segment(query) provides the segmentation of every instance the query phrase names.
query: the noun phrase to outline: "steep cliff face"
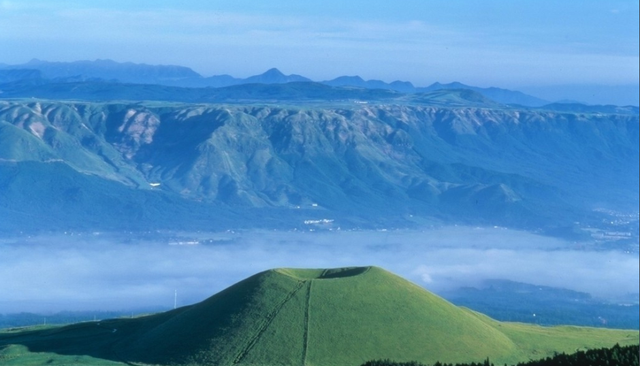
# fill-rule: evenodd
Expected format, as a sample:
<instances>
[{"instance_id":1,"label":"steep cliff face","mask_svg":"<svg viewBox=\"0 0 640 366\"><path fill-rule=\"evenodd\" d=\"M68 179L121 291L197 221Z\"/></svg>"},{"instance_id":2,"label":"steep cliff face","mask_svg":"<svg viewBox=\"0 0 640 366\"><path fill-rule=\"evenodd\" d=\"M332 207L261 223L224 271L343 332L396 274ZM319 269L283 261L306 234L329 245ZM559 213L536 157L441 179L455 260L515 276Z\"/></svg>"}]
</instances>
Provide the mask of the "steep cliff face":
<instances>
[{"instance_id":1,"label":"steep cliff face","mask_svg":"<svg viewBox=\"0 0 640 366\"><path fill-rule=\"evenodd\" d=\"M151 190L214 206L224 205L241 208L325 209L338 215L379 218L391 215L433 217L446 221L504 224L521 227L539 226L579 219L595 208L638 208L638 117L633 115L570 113L492 108L366 105L339 108L217 105L86 103L54 102L0 102L0 158L5 162L63 162L79 172L114 181L135 190Z\"/></svg>"}]
</instances>

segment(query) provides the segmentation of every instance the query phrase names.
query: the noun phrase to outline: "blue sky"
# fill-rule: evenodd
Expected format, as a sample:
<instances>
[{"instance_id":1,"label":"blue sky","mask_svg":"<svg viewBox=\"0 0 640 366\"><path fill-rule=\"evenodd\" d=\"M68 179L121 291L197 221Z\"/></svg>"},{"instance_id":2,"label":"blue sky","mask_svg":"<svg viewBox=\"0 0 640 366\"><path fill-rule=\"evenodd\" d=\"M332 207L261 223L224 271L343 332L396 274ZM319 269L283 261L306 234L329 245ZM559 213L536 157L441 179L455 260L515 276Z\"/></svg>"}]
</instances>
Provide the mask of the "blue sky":
<instances>
[{"instance_id":1,"label":"blue sky","mask_svg":"<svg viewBox=\"0 0 640 366\"><path fill-rule=\"evenodd\" d=\"M419 86L440 82L460 81L471 85L515 88L532 87L542 88L557 85L637 85L639 57L638 24L639 9L637 1L523 1L503 0L465 1L447 0L361 1L311 1L295 0L249 1L157 1L63 1L0 0L0 63L17 64L36 58L51 61L67 61L102 58L153 64L175 64L187 66L204 75L225 74L244 77L260 73L271 67L277 67L286 73L302 74L316 80L330 79L342 75L360 75L366 79L407 80Z\"/></svg>"}]
</instances>

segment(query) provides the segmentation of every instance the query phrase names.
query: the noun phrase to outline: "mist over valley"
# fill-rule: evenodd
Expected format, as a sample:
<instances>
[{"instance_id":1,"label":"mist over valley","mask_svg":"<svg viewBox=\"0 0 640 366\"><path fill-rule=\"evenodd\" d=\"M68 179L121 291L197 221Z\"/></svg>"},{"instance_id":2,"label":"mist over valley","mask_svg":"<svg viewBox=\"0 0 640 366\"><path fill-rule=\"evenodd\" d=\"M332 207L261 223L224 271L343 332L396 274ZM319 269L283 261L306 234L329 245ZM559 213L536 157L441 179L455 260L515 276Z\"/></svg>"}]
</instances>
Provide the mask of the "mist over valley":
<instances>
[{"instance_id":1,"label":"mist over valley","mask_svg":"<svg viewBox=\"0 0 640 366\"><path fill-rule=\"evenodd\" d=\"M74 365L107 366L287 365L291 366L562 365L638 365L638 333L640 318L640 112L638 102L638 2L449 2L322 2L252 1L175 3L170 1L49 2L40 0L0 1L0 114L0 364L16 366Z\"/></svg>"},{"instance_id":2,"label":"mist over valley","mask_svg":"<svg viewBox=\"0 0 640 366\"><path fill-rule=\"evenodd\" d=\"M486 280L500 279L549 287L570 289L591 295L600 304L638 305L638 254L617 250L603 250L594 244L587 245L504 228L459 226L434 228L426 230L352 231L258 231L207 233L165 232L142 235L93 233L40 236L6 239L2 241L1 276L14 279L1 283L0 292L7 295L0 303L3 313L29 312L51 315L59 311L119 311L124 314L172 309L176 290L178 306L188 305L202 300L244 278L261 271L273 268L324 268L373 265L382 266L437 294L455 298L462 287L484 288ZM533 309L544 322L545 313L556 311L550 303Z\"/></svg>"},{"instance_id":3,"label":"mist over valley","mask_svg":"<svg viewBox=\"0 0 640 366\"><path fill-rule=\"evenodd\" d=\"M288 82L275 78L271 84L246 84L220 94L213 89L160 89L170 101L68 101L61 89L50 95L64 100L0 100L0 179L3 276L17 279L3 283L2 313L54 314L59 311L147 312L171 308L176 290L180 306L195 303L254 273L277 267L321 268L376 265L387 268L436 293L511 320L554 324L571 312L583 315L572 324L604 326L603 315L619 318L616 326L627 327L634 322L633 312L638 303L638 115L637 108L567 104L528 107L498 103L481 94L484 90L440 89L421 94L403 94L398 91ZM538 306L538 319L529 318L530 308L517 305L525 285L572 291ZM226 104L186 103L180 90L239 96L243 98ZM152 90L148 86L116 83L103 84L126 100L128 91ZM512 281L509 305L500 294L487 292L496 281ZM62 90L87 83L82 96L92 99L93 82L63 81ZM556 306L573 309L541 319ZM44 92L46 84L26 89ZM580 299L580 309L566 305ZM484 293L482 301L469 288Z\"/></svg>"}]
</instances>

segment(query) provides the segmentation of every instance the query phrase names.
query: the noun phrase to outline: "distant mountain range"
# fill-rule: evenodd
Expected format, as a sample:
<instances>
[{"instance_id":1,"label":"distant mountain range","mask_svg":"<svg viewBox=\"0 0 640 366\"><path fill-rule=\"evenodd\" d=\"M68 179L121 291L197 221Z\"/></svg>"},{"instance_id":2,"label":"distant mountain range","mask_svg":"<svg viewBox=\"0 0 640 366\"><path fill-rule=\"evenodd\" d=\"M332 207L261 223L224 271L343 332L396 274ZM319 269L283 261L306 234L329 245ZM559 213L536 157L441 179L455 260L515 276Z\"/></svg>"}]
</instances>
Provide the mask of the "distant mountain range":
<instances>
[{"instance_id":1,"label":"distant mountain range","mask_svg":"<svg viewBox=\"0 0 640 366\"><path fill-rule=\"evenodd\" d=\"M457 83L418 88L404 82L365 81L357 77L342 77L321 84L297 75L284 75L276 69L242 80L226 76L217 77L236 84L223 87L174 86L211 82L186 67L154 66L107 61L52 63L34 60L24 65L0 68L0 217L0 230L175 228L286 227L331 222L348 227L418 226L427 222L500 225L542 231L553 235L585 238L597 231L634 233L633 219L621 227L611 224L619 221L602 212L638 210L639 107L589 106L577 103L554 103L538 107L524 106L538 103L522 93L494 88L477 88Z\"/></svg>"},{"instance_id":2,"label":"distant mountain range","mask_svg":"<svg viewBox=\"0 0 640 366\"><path fill-rule=\"evenodd\" d=\"M97 81L69 82L44 82L39 79L0 84L0 99L17 98L32 98L58 100L106 101L113 100L146 101L199 103L231 103L235 104L252 103L280 103L304 105L313 104L345 104L388 103L408 105L455 106L472 106L490 108L508 108L476 92L465 89L443 89L426 93L404 94L392 90L378 89L367 89L351 87L335 87L313 82L298 82L267 84L244 84L218 88L191 88L144 84L128 84ZM636 109L625 107L620 107L619 113L634 113Z\"/></svg>"},{"instance_id":3,"label":"distant mountain range","mask_svg":"<svg viewBox=\"0 0 640 366\"><path fill-rule=\"evenodd\" d=\"M484 281L476 287L464 287L442 294L446 299L460 306L466 306L481 312L498 320L531 323L542 325L571 325L625 329L638 329L639 315L638 294L629 295L630 301L620 304L595 298L588 294L570 290L503 280L492 279ZM545 314L534 318L533 313Z\"/></svg>"},{"instance_id":4,"label":"distant mountain range","mask_svg":"<svg viewBox=\"0 0 640 366\"><path fill-rule=\"evenodd\" d=\"M315 83L241 85L208 91L247 97L293 98L283 106L272 102L224 104L122 101L86 102L23 100L0 101L0 218L0 230L41 230L200 229L246 227L313 228L317 225L351 227L414 227L429 223L500 225L548 232L560 236L590 235L591 230L631 231L626 226L607 225L615 219L593 209L636 210L638 203L638 114L566 112L505 107L473 91L457 90L408 95L386 90L338 88ZM328 102L295 105L299 92L309 96L309 84L322 96L329 92L339 97L370 94L387 101L369 104ZM99 85L123 86L115 83L46 84L35 89L68 98L72 91ZM156 87L132 84L126 87L135 97ZM203 90L176 88L182 93ZM399 103L404 98L412 98L410 103Z\"/></svg>"},{"instance_id":5,"label":"distant mountain range","mask_svg":"<svg viewBox=\"0 0 640 366\"><path fill-rule=\"evenodd\" d=\"M46 79L56 83L64 82L99 81L141 84L149 84L192 88L209 87L215 88L254 83L267 84L278 84L294 82L309 82L313 81L301 75L285 75L277 69L273 68L262 74L243 79L225 75L205 77L186 67L178 66L136 64L128 62L120 63L110 60L63 62L48 62L35 59L20 65L0 65L0 83L14 82L20 80L41 80ZM330 86L391 90L403 93L422 93L445 89L464 89L476 91L502 104L514 104L533 107L542 106L551 102L516 91L497 88L480 88L455 82L447 84L435 83L427 87L415 87L412 83L404 81L396 81L388 83L378 80L364 80L358 76L343 76L330 80L318 82ZM19 77L21 71L23 78Z\"/></svg>"},{"instance_id":6,"label":"distant mountain range","mask_svg":"<svg viewBox=\"0 0 640 366\"><path fill-rule=\"evenodd\" d=\"M44 79L40 70L32 69L14 69L4 70L0 69L0 84L9 83L35 81L40 81Z\"/></svg>"}]
</instances>

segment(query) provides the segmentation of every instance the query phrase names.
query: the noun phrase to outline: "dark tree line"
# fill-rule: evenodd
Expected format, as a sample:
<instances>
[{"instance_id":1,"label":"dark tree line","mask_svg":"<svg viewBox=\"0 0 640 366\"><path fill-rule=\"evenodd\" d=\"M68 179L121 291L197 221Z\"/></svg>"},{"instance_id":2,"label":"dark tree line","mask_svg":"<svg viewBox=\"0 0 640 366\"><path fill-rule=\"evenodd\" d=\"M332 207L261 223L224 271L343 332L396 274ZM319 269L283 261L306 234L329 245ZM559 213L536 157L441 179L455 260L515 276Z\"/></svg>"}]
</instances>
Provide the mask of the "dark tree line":
<instances>
[{"instance_id":1,"label":"dark tree line","mask_svg":"<svg viewBox=\"0 0 640 366\"><path fill-rule=\"evenodd\" d=\"M604 348L581 351L571 354L560 353L543 359L517 363L515 366L639 366L639 360L640 349L638 345L628 346L620 346L617 344L610 348ZM414 361L408 362L396 362L389 360L371 360L360 366L428 366ZM483 362L461 363L455 363L457 364L436 362L433 366L496 366L487 359Z\"/></svg>"},{"instance_id":2,"label":"dark tree line","mask_svg":"<svg viewBox=\"0 0 640 366\"><path fill-rule=\"evenodd\" d=\"M360 366L428 366L426 365L415 361L403 362L396 362L386 359L384 360L376 360L368 361ZM483 362L477 363L476 362L459 364L451 364L445 363L437 362L432 366L495 366L488 359Z\"/></svg>"}]
</instances>

